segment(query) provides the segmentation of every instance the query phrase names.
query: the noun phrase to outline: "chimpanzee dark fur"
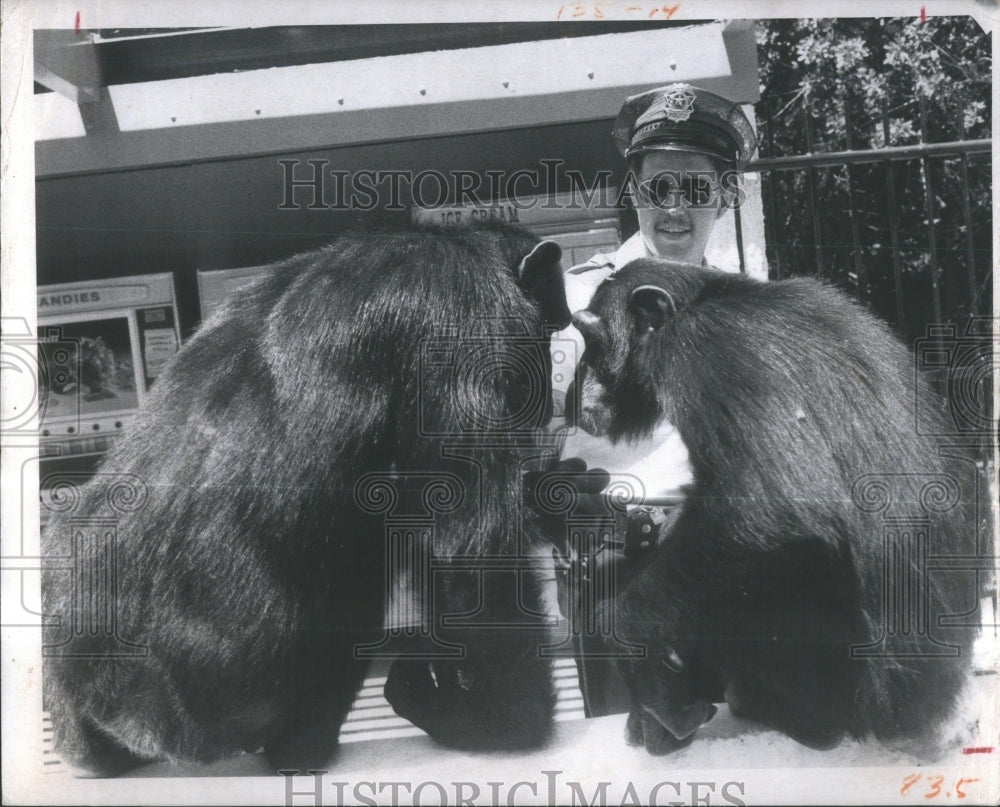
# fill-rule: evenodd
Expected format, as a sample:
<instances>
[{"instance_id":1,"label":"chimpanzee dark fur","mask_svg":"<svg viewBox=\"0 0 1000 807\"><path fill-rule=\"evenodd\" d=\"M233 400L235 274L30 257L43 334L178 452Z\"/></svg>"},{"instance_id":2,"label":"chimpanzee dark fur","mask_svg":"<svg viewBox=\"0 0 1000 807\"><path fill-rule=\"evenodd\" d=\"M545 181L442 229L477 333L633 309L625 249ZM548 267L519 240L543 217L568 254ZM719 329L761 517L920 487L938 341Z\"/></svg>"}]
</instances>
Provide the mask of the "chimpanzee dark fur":
<instances>
[{"instance_id":1,"label":"chimpanzee dark fur","mask_svg":"<svg viewBox=\"0 0 1000 807\"><path fill-rule=\"evenodd\" d=\"M568 323L558 249L511 228L415 228L402 232L344 236L323 249L278 263L264 279L238 295L195 334L158 379L149 399L72 509L54 515L42 538L49 561L84 551L74 537L88 518L115 516L116 537L101 550L95 569L115 575L116 635L73 627L106 623L100 600L78 596L71 571L48 571L44 578L44 607L58 622L46 628L45 700L53 719L56 751L82 775L112 775L151 758L207 762L263 746L274 767L305 769L327 763L368 665L353 650L381 638L386 584L385 516L366 511L357 503L356 484L365 474L441 474L459 482L459 504L436 515L431 550L436 558L508 555L541 540L535 523L521 512L520 454L504 444L512 429L528 434L549 419L548 372L543 365L499 372L512 340L536 339L540 356L549 357L548 334ZM466 661L441 664L442 676L458 677L464 666L505 671L486 677L464 670L465 709L428 727L455 745L539 745L549 733L555 699L549 666L532 651L539 639L470 633ZM435 614L469 611L477 596L473 573L436 574ZM126 480L142 489L132 507L108 510L110 488ZM425 361L424 341L450 332L456 359ZM486 370L459 366L471 339ZM506 618L514 605L485 603L485 613ZM467 443L467 451L445 449L450 441Z\"/></svg>"},{"instance_id":2,"label":"chimpanzee dark fur","mask_svg":"<svg viewBox=\"0 0 1000 807\"><path fill-rule=\"evenodd\" d=\"M628 265L598 288L587 310L573 316L587 343L577 379L582 395L577 422L589 431L624 441L650 431L664 417L676 426L688 450L694 478L681 514L645 568L611 601L618 637L647 646L648 658L621 663L634 702L627 728L627 740L661 754L687 743L724 697L734 712L764 722L813 747L832 747L845 735L926 740L951 712L969 667L973 630L979 607L974 573L932 570L918 580L930 556L974 556L977 541L975 468L968 458L951 455L916 430L913 358L883 325L840 292L809 279L765 283L696 266L642 260ZM914 548L895 578L887 570L885 533L906 533L894 547ZM927 433L947 431L933 422ZM909 621L897 621L901 604ZM916 394L932 396L922 384Z\"/></svg>"}]
</instances>

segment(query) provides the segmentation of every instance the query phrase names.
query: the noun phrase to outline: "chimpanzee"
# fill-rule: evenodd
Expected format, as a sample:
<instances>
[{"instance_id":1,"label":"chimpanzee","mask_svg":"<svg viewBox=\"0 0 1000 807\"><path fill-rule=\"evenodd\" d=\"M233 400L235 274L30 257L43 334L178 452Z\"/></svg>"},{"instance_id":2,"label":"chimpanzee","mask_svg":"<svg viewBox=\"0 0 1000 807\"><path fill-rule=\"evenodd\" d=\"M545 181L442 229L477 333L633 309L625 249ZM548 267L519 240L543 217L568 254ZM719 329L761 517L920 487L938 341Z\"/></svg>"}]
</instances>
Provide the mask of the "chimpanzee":
<instances>
[{"instance_id":1,"label":"chimpanzee","mask_svg":"<svg viewBox=\"0 0 1000 807\"><path fill-rule=\"evenodd\" d=\"M582 400L575 421L586 430L619 442L648 433L664 419L675 425L688 449L693 475L681 513L645 566L608 604L618 637L645 649L645 657L620 661L632 701L626 740L659 755L682 747L725 699L734 713L761 721L814 748L834 747L846 735L928 743L953 708L968 671L978 603L974 574L930 568L930 559L974 555L977 541L975 471L968 459L943 452L929 435L946 433L938 422L916 429L914 394L931 397L933 391L914 380L914 359L883 324L839 291L810 279L764 282L703 267L644 259L629 264L598 287L588 308L573 315L586 343L577 378Z\"/></svg>"},{"instance_id":2,"label":"chimpanzee","mask_svg":"<svg viewBox=\"0 0 1000 807\"><path fill-rule=\"evenodd\" d=\"M548 335L569 323L557 246L512 228L413 226L399 231L344 235L322 249L285 260L202 325L162 375L134 421L87 485L53 496L56 510L42 538L50 569L44 576L46 702L53 719L56 751L82 775L113 775L149 759L207 762L262 746L274 767L304 769L327 763L337 744L339 730L369 665L357 648L375 645L382 634L387 588L406 583L387 578L387 516L364 497L407 496L405 479L435 483L416 491L417 503L433 510L427 551L439 562L431 591L434 615L472 611L481 591L472 560L524 552L541 540L537 523L521 509L521 450L551 414ZM540 744L548 736L555 700L550 668L534 651L539 636L485 636L466 630L465 658L439 664L442 675L463 676L463 689L491 719L454 718L443 727L447 741L472 747ZM539 593L527 590L518 605L485 603L484 613L504 620ZM359 494L359 484L374 477L384 487ZM476 670L504 670L473 682Z\"/></svg>"}]
</instances>

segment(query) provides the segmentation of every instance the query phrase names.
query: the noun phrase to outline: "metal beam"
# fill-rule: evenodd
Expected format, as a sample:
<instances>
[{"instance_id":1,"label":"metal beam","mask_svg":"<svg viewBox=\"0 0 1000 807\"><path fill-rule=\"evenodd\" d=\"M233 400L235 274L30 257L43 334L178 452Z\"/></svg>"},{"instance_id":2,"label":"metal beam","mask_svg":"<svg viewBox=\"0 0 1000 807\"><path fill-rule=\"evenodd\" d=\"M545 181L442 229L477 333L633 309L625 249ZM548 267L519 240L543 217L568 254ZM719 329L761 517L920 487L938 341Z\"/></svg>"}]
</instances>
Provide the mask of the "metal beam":
<instances>
[{"instance_id":1,"label":"metal beam","mask_svg":"<svg viewBox=\"0 0 1000 807\"><path fill-rule=\"evenodd\" d=\"M78 104L96 102L99 96L98 89L101 85L101 79L97 56L91 36L67 30L35 30L34 35L34 61L35 81L53 91L61 94Z\"/></svg>"},{"instance_id":2,"label":"metal beam","mask_svg":"<svg viewBox=\"0 0 1000 807\"><path fill-rule=\"evenodd\" d=\"M119 128L111 98L102 83L102 74L92 35L64 30L35 30L34 35L34 78L36 83L44 86L76 103L87 135L104 135L117 133Z\"/></svg>"},{"instance_id":3,"label":"metal beam","mask_svg":"<svg viewBox=\"0 0 1000 807\"><path fill-rule=\"evenodd\" d=\"M567 38L694 25L689 21L608 21L583 24L576 22L534 22L323 25L309 26L274 26L250 29L189 29L137 36L118 36L109 31L99 31L95 45L102 77L106 85L131 84L227 73L424 52Z\"/></svg>"},{"instance_id":4,"label":"metal beam","mask_svg":"<svg viewBox=\"0 0 1000 807\"><path fill-rule=\"evenodd\" d=\"M790 170L813 167L840 167L846 165L939 156L960 156L964 154L990 153L992 148L992 139L958 141L878 148L874 149L838 151L786 157L760 159L747 165L747 171Z\"/></svg>"},{"instance_id":5,"label":"metal beam","mask_svg":"<svg viewBox=\"0 0 1000 807\"><path fill-rule=\"evenodd\" d=\"M746 104L757 98L757 75L743 75L743 65L751 64L755 45L752 26L711 23L618 33L409 54L114 86L108 88L119 112L120 133L104 137L45 139L44 129L36 146L36 175L42 177L278 153L602 119L612 120L625 96L674 80L687 80Z\"/></svg>"}]
</instances>

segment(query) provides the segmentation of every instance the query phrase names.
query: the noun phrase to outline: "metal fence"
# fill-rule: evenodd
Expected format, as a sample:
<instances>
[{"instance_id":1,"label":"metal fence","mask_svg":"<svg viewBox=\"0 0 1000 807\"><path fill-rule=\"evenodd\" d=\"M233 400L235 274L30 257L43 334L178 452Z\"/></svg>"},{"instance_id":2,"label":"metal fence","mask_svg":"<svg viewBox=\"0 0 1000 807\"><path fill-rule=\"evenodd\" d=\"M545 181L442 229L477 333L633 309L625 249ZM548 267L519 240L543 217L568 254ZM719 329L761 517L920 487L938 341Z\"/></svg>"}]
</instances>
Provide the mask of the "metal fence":
<instances>
[{"instance_id":1,"label":"metal fence","mask_svg":"<svg viewBox=\"0 0 1000 807\"><path fill-rule=\"evenodd\" d=\"M843 104L847 149L827 150L815 138L816 122L805 107L776 123L772 110L766 108L760 126L760 158L748 168L762 175L768 260L772 278L814 274L847 290L890 323L908 344L925 335L929 325L952 324L964 332L971 318L992 315L991 176L991 140L927 142L927 112L924 104L915 100L920 136L918 143L893 144L888 110L874 114ZM775 144L775 126L800 126L803 153L783 153ZM854 132L860 132L862 144L855 143Z\"/></svg>"},{"instance_id":2,"label":"metal fence","mask_svg":"<svg viewBox=\"0 0 1000 807\"><path fill-rule=\"evenodd\" d=\"M747 169L761 173L768 260L772 279L813 274L846 290L889 323L915 353L918 371L924 370L945 398L960 442L976 447L986 465L993 458L997 435L993 421L992 379L999 368L992 342L993 293L991 141L981 139L929 142L926 105L912 100L912 131L917 142L893 143L888 109L870 112L844 101L841 142L817 142L816 124L805 103L790 115L786 105L779 120L766 105L759 105L760 158ZM922 367L921 350L946 357L945 366Z\"/></svg>"}]
</instances>

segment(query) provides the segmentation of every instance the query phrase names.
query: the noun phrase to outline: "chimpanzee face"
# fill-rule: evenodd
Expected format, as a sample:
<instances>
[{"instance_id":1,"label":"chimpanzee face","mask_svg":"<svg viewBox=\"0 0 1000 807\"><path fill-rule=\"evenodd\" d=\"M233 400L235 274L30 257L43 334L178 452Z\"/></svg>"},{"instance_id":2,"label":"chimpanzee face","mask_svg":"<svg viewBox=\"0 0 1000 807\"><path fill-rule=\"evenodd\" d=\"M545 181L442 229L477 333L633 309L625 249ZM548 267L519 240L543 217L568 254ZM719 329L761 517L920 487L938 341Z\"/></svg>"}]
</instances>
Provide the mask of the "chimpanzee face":
<instances>
[{"instance_id":1,"label":"chimpanzee face","mask_svg":"<svg viewBox=\"0 0 1000 807\"><path fill-rule=\"evenodd\" d=\"M573 314L573 324L583 335L585 343L584 352L577 366L574 385L568 396L567 418L571 425L576 425L593 436L604 436L608 434L615 407L613 393L620 375L625 356L623 346L615 344L614 332L600 316L589 308Z\"/></svg>"},{"instance_id":2,"label":"chimpanzee face","mask_svg":"<svg viewBox=\"0 0 1000 807\"><path fill-rule=\"evenodd\" d=\"M623 437L634 437L651 432L665 415L670 401L669 367L672 323L677 313L677 300L684 299L699 282L700 267L653 260L641 260L628 265L604 282L596 291L588 308L574 313L572 322L584 337L585 349L578 366L575 380L576 390L568 396L567 417L569 422L596 436L608 436L614 442Z\"/></svg>"}]
</instances>

